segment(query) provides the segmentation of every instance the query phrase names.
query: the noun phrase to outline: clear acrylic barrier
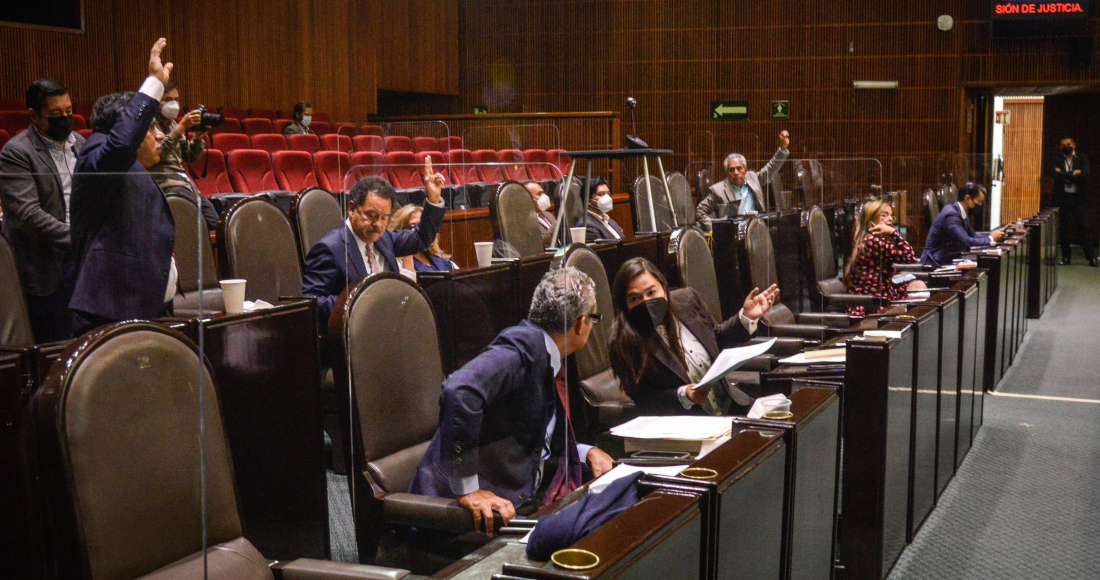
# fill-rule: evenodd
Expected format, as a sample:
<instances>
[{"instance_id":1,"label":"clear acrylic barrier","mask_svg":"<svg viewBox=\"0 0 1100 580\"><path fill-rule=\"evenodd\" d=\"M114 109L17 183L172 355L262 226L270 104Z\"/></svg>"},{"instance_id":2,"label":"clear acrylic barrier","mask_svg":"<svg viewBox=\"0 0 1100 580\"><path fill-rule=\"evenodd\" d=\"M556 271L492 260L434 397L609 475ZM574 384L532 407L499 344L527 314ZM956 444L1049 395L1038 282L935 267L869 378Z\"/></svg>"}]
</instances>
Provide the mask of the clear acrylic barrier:
<instances>
[{"instance_id":1,"label":"clear acrylic barrier","mask_svg":"<svg viewBox=\"0 0 1100 580\"><path fill-rule=\"evenodd\" d=\"M551 123L529 123L517 121L512 123L505 122L494 124L481 124L469 127L462 131L462 135L465 148L470 150L489 149L498 151L512 149L523 151L527 149L560 150L562 146L561 128Z\"/></svg>"}]
</instances>

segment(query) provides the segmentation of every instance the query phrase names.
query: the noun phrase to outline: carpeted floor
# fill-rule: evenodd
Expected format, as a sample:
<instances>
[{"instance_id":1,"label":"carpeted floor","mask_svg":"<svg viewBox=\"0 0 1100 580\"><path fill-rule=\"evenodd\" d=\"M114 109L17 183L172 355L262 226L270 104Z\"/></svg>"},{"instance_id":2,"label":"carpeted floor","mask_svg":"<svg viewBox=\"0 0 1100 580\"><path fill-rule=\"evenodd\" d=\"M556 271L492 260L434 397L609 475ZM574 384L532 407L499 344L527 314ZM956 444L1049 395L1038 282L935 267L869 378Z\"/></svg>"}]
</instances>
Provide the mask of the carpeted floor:
<instances>
[{"instance_id":1,"label":"carpeted floor","mask_svg":"<svg viewBox=\"0 0 1100 580\"><path fill-rule=\"evenodd\" d=\"M1100 470L1100 270L1081 265L1059 268L1059 288L1041 319L1029 321L1029 331L1016 361L998 387L998 394L986 398L985 423L969 455L912 544L901 555L889 579L1005 579L1015 578L1100 579ZM1034 397L1089 399L1084 402Z\"/></svg>"}]
</instances>

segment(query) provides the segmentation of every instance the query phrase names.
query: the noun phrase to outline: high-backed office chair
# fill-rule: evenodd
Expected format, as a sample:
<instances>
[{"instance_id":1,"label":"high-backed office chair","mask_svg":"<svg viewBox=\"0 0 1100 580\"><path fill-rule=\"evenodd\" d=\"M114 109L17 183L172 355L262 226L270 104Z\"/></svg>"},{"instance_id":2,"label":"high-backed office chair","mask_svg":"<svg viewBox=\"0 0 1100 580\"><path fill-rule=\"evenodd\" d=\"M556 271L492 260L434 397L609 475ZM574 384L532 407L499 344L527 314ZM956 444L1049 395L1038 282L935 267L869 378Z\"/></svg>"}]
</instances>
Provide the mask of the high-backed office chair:
<instances>
[{"instance_id":1,"label":"high-backed office chair","mask_svg":"<svg viewBox=\"0 0 1100 580\"><path fill-rule=\"evenodd\" d=\"M180 194L168 193L166 196L175 225L175 238L174 255L178 273L178 281L181 292L177 294L173 301L174 315L180 317L200 317L199 305L200 299L199 273L201 269L203 281L201 294L202 300L202 312L207 314L224 310L224 305L216 269L212 247L205 222L201 225L201 235L196 225L198 210L195 203L190 199Z\"/></svg>"},{"instance_id":2,"label":"high-backed office chair","mask_svg":"<svg viewBox=\"0 0 1100 580\"><path fill-rule=\"evenodd\" d=\"M227 210L219 219L217 239L221 274L223 279L246 279L246 299L251 300L259 299L275 305L282 296L297 296L301 294L302 276L293 230L289 221L279 208L262 195L240 200Z\"/></svg>"},{"instance_id":3,"label":"high-backed office chair","mask_svg":"<svg viewBox=\"0 0 1100 580\"><path fill-rule=\"evenodd\" d=\"M832 237L825 214L817 206L802 213L802 231L810 263L808 265L815 283L810 288L811 302L819 310L844 308L850 306L864 306L867 312L874 312L884 301L872 296L849 294L843 281L839 276L837 269L837 263L833 249Z\"/></svg>"},{"instance_id":4,"label":"high-backed office chair","mask_svg":"<svg viewBox=\"0 0 1100 580\"><path fill-rule=\"evenodd\" d=\"M434 312L425 294L415 283L400 275L386 272L373 275L349 289L337 304L329 328L329 336L340 353L338 360L348 360L351 366L337 365L334 372L344 430L352 443L349 482L355 493L355 526L360 559L386 561L400 557L393 526L407 526L456 533L473 531L473 517L453 499L405 494L438 425L440 387L444 379ZM346 421L352 416L350 429Z\"/></svg>"},{"instance_id":5,"label":"high-backed office chair","mask_svg":"<svg viewBox=\"0 0 1100 580\"><path fill-rule=\"evenodd\" d=\"M553 196L555 207L560 208L564 198L566 204L564 221L568 232L568 228L573 227L580 221L587 211L580 179L575 176L566 188L565 179L556 184ZM559 246L567 246L571 240L562 240L559 235ZM594 194L594 189L589 194ZM595 240L585 240L591 242Z\"/></svg>"},{"instance_id":6,"label":"high-backed office chair","mask_svg":"<svg viewBox=\"0 0 1100 580\"><path fill-rule=\"evenodd\" d=\"M14 254L6 238L0 235L0 346L29 346L35 344L28 308L25 299Z\"/></svg>"},{"instance_id":7,"label":"high-backed office chair","mask_svg":"<svg viewBox=\"0 0 1100 580\"><path fill-rule=\"evenodd\" d=\"M689 226L675 230L670 237L669 253L673 254L677 265L680 282L683 286L695 289L715 320L722 320L722 312L713 257L705 236L698 229Z\"/></svg>"},{"instance_id":8,"label":"high-backed office chair","mask_svg":"<svg viewBox=\"0 0 1100 580\"><path fill-rule=\"evenodd\" d=\"M294 200L291 212L291 218L300 262L303 263L311 248L324 236L340 225L344 218L343 209L335 196L326 190L319 188L313 187L304 189L297 194Z\"/></svg>"},{"instance_id":9,"label":"high-backed office chair","mask_svg":"<svg viewBox=\"0 0 1100 580\"><path fill-rule=\"evenodd\" d=\"M673 200L673 208L677 218L679 225L683 226L694 222L695 212L695 204L692 197L691 190L691 185L687 178L677 170L666 174L666 181L668 188Z\"/></svg>"},{"instance_id":10,"label":"high-backed office chair","mask_svg":"<svg viewBox=\"0 0 1100 580\"><path fill-rule=\"evenodd\" d=\"M941 185L937 193L940 208L950 205L958 201L958 190L954 183L946 183Z\"/></svg>"},{"instance_id":11,"label":"high-backed office chair","mask_svg":"<svg viewBox=\"0 0 1100 580\"><path fill-rule=\"evenodd\" d=\"M56 367L30 405L31 424L25 426L36 442L41 477L36 495L43 509L45 541L58 578L144 578L152 580L202 577L206 566L211 579L273 580L273 570L280 570L283 578L402 578L408 572L314 560L271 563L242 535L233 471L212 369L201 360L195 345L179 333L151 323L135 322L112 325L73 343L64 355L69 364ZM200 446L200 417L205 418L205 439ZM200 500L205 482L205 506ZM200 405L199 371L202 376Z\"/></svg>"},{"instance_id":12,"label":"high-backed office chair","mask_svg":"<svg viewBox=\"0 0 1100 580\"><path fill-rule=\"evenodd\" d=\"M673 210L669 207L665 192L664 185L659 177L651 175L649 179L649 185L652 191L654 217L656 221L656 230L651 225L648 194L646 186L646 180L644 175L635 179L632 189L634 198L635 216L635 232L665 232L673 230Z\"/></svg>"},{"instance_id":13,"label":"high-backed office chair","mask_svg":"<svg viewBox=\"0 0 1100 580\"><path fill-rule=\"evenodd\" d=\"M922 210L924 214L925 221L930 227L932 223L938 215L942 208L939 203L938 197L934 191L930 188L925 190L922 196Z\"/></svg>"},{"instance_id":14,"label":"high-backed office chair","mask_svg":"<svg viewBox=\"0 0 1100 580\"><path fill-rule=\"evenodd\" d=\"M594 326L584 347L572 355L575 362L575 379L585 400L598 410L600 425L611 426L629 419L635 404L620 386L618 380L612 373L608 347L611 336L611 324L599 324ZM551 268L574 267L588 275L594 282L598 312L609 322L613 317L614 309L609 280L602 262L596 253L583 244L574 244L554 259ZM574 427L581 431L583 426L578 425Z\"/></svg>"},{"instance_id":15,"label":"high-backed office chair","mask_svg":"<svg viewBox=\"0 0 1100 580\"><path fill-rule=\"evenodd\" d=\"M490 201L489 210L494 236L515 251L520 257L539 255L545 251L536 215L536 208L529 192L522 184L514 181L507 181L498 185Z\"/></svg>"}]
</instances>

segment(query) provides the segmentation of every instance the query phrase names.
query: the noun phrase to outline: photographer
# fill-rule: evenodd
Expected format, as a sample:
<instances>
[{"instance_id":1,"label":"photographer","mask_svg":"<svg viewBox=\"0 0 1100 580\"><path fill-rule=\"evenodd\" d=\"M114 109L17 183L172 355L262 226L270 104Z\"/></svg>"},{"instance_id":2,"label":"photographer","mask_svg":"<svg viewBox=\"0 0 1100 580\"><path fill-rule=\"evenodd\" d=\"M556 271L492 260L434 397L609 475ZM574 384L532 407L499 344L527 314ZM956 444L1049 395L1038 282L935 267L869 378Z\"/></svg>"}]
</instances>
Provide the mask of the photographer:
<instances>
[{"instance_id":1,"label":"photographer","mask_svg":"<svg viewBox=\"0 0 1100 580\"><path fill-rule=\"evenodd\" d=\"M188 112L177 124L176 120L181 110L178 86L173 82L167 82L155 121L156 126L166 135L161 147L160 162L148 169L165 193L174 192L184 195L199 205L208 228L212 230L217 226L218 215L211 202L199 192L198 188L190 178L182 162L195 163L200 159L205 148L205 136L209 127L202 124L202 111L197 109ZM187 132L195 128L191 140L187 140Z\"/></svg>"}]
</instances>

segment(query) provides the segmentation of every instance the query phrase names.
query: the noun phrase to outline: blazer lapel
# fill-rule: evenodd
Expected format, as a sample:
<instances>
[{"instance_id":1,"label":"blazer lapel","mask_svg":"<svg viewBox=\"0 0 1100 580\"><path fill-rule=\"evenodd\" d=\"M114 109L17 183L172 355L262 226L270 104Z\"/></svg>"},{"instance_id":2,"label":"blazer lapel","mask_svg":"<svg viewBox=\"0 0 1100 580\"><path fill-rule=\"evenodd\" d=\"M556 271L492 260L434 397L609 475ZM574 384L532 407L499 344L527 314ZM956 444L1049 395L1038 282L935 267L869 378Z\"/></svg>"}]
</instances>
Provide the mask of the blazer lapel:
<instances>
[{"instance_id":1,"label":"blazer lapel","mask_svg":"<svg viewBox=\"0 0 1100 580\"><path fill-rule=\"evenodd\" d=\"M358 244L350 227L345 225L343 238L347 262L347 267L349 270L349 278L353 280L358 280L367 277L367 271L364 258L359 249Z\"/></svg>"},{"instance_id":2,"label":"blazer lapel","mask_svg":"<svg viewBox=\"0 0 1100 580\"><path fill-rule=\"evenodd\" d=\"M62 184L59 172L47 145L41 135L39 135L37 129L33 127L28 127L27 131L31 133L31 139L33 144L40 159L45 166L49 168L55 179L59 194L62 190Z\"/></svg>"},{"instance_id":3,"label":"blazer lapel","mask_svg":"<svg viewBox=\"0 0 1100 580\"><path fill-rule=\"evenodd\" d=\"M688 376L686 369L682 363L677 359L659 335L654 332L643 340L652 341L652 350L659 361L676 374L683 384L688 384L692 382Z\"/></svg>"},{"instance_id":4,"label":"blazer lapel","mask_svg":"<svg viewBox=\"0 0 1100 580\"><path fill-rule=\"evenodd\" d=\"M712 360L718 355L719 351L715 334L710 322L698 316L690 304L685 301L678 299L680 294L688 294L690 290L678 290L673 294L673 298L677 303L675 307L680 322L687 330L693 334L698 341L705 349Z\"/></svg>"},{"instance_id":5,"label":"blazer lapel","mask_svg":"<svg viewBox=\"0 0 1100 580\"><path fill-rule=\"evenodd\" d=\"M383 233L375 243L374 248L376 252L381 254L391 272L398 273L400 270L398 266L393 248L393 241L391 237L392 233L387 231Z\"/></svg>"}]
</instances>

